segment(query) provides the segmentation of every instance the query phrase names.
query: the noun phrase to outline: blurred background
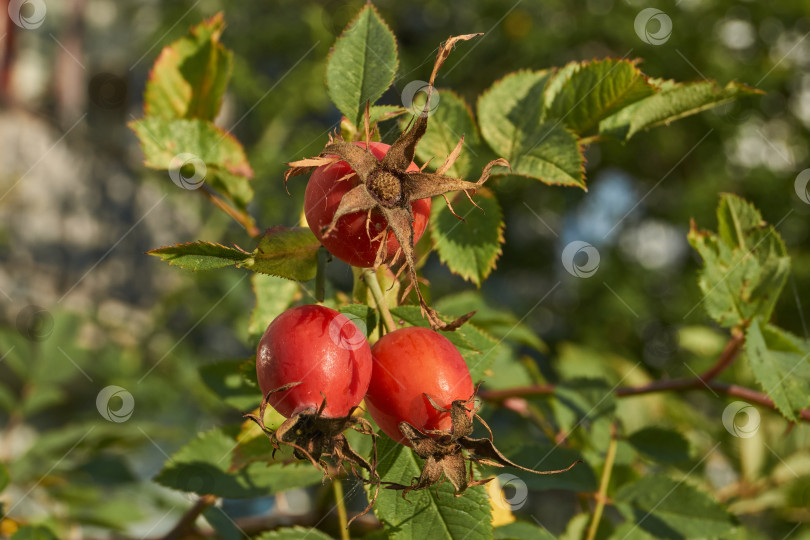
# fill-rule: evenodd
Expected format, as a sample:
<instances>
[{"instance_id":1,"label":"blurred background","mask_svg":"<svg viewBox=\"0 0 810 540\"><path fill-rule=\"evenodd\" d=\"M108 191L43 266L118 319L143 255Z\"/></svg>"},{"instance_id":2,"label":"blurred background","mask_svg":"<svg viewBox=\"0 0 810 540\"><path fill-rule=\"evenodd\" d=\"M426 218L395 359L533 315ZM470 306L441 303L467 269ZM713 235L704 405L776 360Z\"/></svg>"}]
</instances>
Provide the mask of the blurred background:
<instances>
[{"instance_id":1,"label":"blurred background","mask_svg":"<svg viewBox=\"0 0 810 540\"><path fill-rule=\"evenodd\" d=\"M336 37L363 3L359 1L91 0L31 0L3 8L0 24L0 459L6 463L13 483L0 497L11 522L68 522L69 537L155 537L166 532L190 504L186 496L149 482L168 457L196 433L238 418L238 412L224 407L202 383L196 368L218 360L249 357L255 346L247 332L253 299L250 284L238 270L193 274L174 269L143 253L151 248L199 239L254 247L244 231L200 196L176 187L166 174L145 169L139 144L125 123L142 116L142 95L149 70L162 47L185 34L190 26L223 9L227 26L221 41L236 54L234 73L218 122L243 141L255 173L256 198L249 208L260 227L298 223L305 183L292 180L289 195L283 189L284 162L317 153L341 118L324 91L325 59ZM587 148L588 192L505 176L492 183L506 215L506 244L496 270L481 290L492 305L512 310L550 345L549 355L531 354L541 372L552 378L555 366L582 357L641 362L651 378L688 376L710 365L726 339L700 308L696 276L700 260L685 241L691 217L703 228L714 229L718 192L733 192L753 201L784 238L794 263L773 322L807 339L810 298L810 204L793 187L797 175L810 165L810 4L802 0L767 2L719 0L656 3L672 19L672 36L662 45L645 44L634 31L634 18L649 3L635 0L520 1L516 3L491 0L378 2L374 3L397 36L400 58L399 75L381 102L398 105L406 83L428 77L438 43L450 35L485 31L486 38L450 57L437 83L458 92L473 108L478 95L505 74L518 69L561 66L570 61L609 57L641 58L645 74L684 81L711 79L746 83L765 92L636 136L627 143L599 142ZM798 499L738 508L742 520L765 538L810 537L810 487L796 489ZM271 498L224 506L234 520L267 512L291 523L312 523L324 503L311 491L293 493L285 503ZM810 475L810 438L804 426L786 444L742 467L744 479L754 487L787 452L803 451L804 475ZM589 279L574 278L561 266L561 250L572 240L587 241L599 251L599 271ZM134 399L133 413L123 421L107 421L95 404L100 391L113 384ZM424 269L434 297L475 288L447 271L433 255ZM555 517L561 500L534 498L531 513L553 532L560 532L568 518ZM737 454L717 466L715 489L740 481ZM350 267L334 262L329 273L339 289L351 287ZM710 407L711 395L688 395L696 408ZM397 137L396 121L381 125L384 141ZM782 438L788 426L774 416L773 433ZM19 7L22 19L5 17ZM734 376L751 379L743 367Z\"/></svg>"}]
</instances>

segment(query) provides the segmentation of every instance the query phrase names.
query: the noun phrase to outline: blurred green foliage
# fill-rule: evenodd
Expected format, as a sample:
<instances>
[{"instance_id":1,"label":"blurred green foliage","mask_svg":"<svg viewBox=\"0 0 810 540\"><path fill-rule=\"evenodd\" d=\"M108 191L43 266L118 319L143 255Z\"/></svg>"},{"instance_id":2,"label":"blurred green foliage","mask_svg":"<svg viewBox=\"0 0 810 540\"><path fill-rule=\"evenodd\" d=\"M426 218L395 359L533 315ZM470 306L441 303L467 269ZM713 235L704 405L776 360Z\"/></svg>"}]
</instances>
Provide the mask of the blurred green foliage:
<instances>
[{"instance_id":1,"label":"blurred green foliage","mask_svg":"<svg viewBox=\"0 0 810 540\"><path fill-rule=\"evenodd\" d=\"M484 38L449 58L437 86L452 88L473 108L480 93L506 74L522 68L540 69L591 58L643 58L642 70L653 77L744 82L765 92L636 136L627 143L597 142L586 151L589 192L509 176L491 184L506 218L506 242L498 266L480 290L493 312L490 333L514 321L497 317L500 309L540 336L549 347L516 339L508 343L526 361L514 384L564 381L574 388L583 377L603 377L606 384L638 385L659 378L691 377L712 365L726 338L705 312L697 279L699 259L685 241L691 217L704 229L715 230L714 214L719 192L732 192L752 201L783 238L793 264L771 322L806 339L810 290L810 206L795 196L794 179L809 164L810 8L806 2L685 1L658 6L672 18L672 37L659 47L642 42L632 25L644 3L603 0L504 3L494 0L392 2L375 2L396 36L401 61L394 84L380 102L399 106L401 91L410 80L427 80L437 44L450 35L485 31ZM253 300L248 279L239 271L186 274L160 264L157 283L139 283L136 297L89 304L79 313L48 305L54 326L44 340L27 340L13 320L0 333L0 461L6 462L10 484L2 498L12 521L44 523L65 534L69 523L82 523L89 538L113 529L138 537L166 530L192 504L182 495L149 482L166 459L198 432L239 420L239 412L218 399L204 384L197 368L218 361L249 357L259 336L248 333ZM255 197L249 208L261 227L299 224L304 184L292 179L288 196L281 181L285 162L316 154L341 118L325 92L325 62L333 41L363 1L184 2L90 2L86 9L113 9L113 18L87 29L88 68L115 65L128 80L131 111L137 111L149 68L161 48L185 33L188 26L223 9L227 26L221 39L233 53L233 74L221 121L245 146L254 174ZM702 466L677 495L689 500L694 484L721 500L742 525L724 538L809 538L810 432L805 424L790 428L776 413L763 412L759 433L748 440L730 436L719 420L728 401L707 391L610 401L631 439L619 447L612 480L617 486L639 476L630 444L643 454L656 440L641 430L655 427L683 434L692 451L690 460L679 461L684 440L674 439L666 463L645 462L651 469L685 476ZM595 421L589 433L571 432L572 441L597 475L585 468L575 486L530 483L532 489L557 490L531 500L518 514L572 539L587 507L572 492L595 489L608 440L607 426ZM520 448L527 438L549 436L546 418L561 417L568 428L577 424L582 403L560 411L560 402L530 398L525 417L504 409L486 411L503 449ZM172 207L202 214L202 227L188 238L252 247L240 227L179 189L168 196ZM592 279L578 279L566 273L559 262L563 246L578 238L598 247L601 265ZM118 423L103 419L94 401L101 388L118 385L135 396L132 419ZM166 175L144 171L133 136L98 145L123 160L137 183L167 184ZM432 254L424 269L436 298L476 288L447 271ZM248 508L227 505L207 516L223 535L230 519L266 510L267 502ZM353 280L350 268L336 261L329 268L334 288L349 292ZM327 489L311 489L310 517L330 511ZM755 388L753 373L740 362L722 378ZM93 125L89 138L125 132L124 120ZM638 493L625 492L624 516L646 508ZM391 142L399 130L396 120L383 124L383 139ZM465 296L444 299L447 314L465 303ZM35 45L53 55L59 48L45 36ZM336 520L332 516L319 527L338 535ZM297 299L312 298L311 282L298 290ZM551 456L548 464L569 463L572 455ZM528 456L549 455L549 448L541 447ZM159 266L145 255L137 264ZM718 441L719 451L702 460Z\"/></svg>"}]
</instances>

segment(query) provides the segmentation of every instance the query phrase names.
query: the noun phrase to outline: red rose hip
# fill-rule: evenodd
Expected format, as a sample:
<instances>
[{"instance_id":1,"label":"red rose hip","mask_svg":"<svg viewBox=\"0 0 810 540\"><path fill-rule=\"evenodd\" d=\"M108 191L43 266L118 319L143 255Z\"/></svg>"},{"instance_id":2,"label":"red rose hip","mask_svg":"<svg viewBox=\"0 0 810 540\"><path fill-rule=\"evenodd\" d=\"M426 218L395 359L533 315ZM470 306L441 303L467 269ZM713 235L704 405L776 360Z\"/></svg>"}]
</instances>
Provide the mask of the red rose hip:
<instances>
[{"instance_id":1,"label":"red rose hip","mask_svg":"<svg viewBox=\"0 0 810 540\"><path fill-rule=\"evenodd\" d=\"M358 185L359 179L347 162L341 161L335 163L318 167L311 175L306 188L304 208L308 224L315 235L334 256L354 266L361 267L370 267L374 264L382 239L373 240L388 226L385 218L377 211L372 211L370 223L367 230L368 212L358 212L346 215L339 219L334 230L324 238L322 229L330 225L342 198L349 190ZM420 239L427 225L431 207L431 199L420 199L410 203L413 214L414 244ZM386 241L386 261L397 253L399 246L393 232L389 230ZM384 143L370 142L369 147L370 151L378 160L385 156L390 146ZM419 171L418 167L412 162L407 171ZM365 148L367 144L355 141L355 145Z\"/></svg>"},{"instance_id":2,"label":"red rose hip","mask_svg":"<svg viewBox=\"0 0 810 540\"><path fill-rule=\"evenodd\" d=\"M307 409L318 410L325 396L327 405L322 414L326 418L344 417L349 414L351 408L359 404L367 390L372 370L370 348L363 333L344 315L334 310L318 305L306 305L289 309L277 317L268 327L259 343L256 360L258 381L263 395L291 383L302 383L290 389L270 394L269 404L285 417L289 418Z\"/></svg>"},{"instance_id":3,"label":"red rose hip","mask_svg":"<svg viewBox=\"0 0 810 540\"><path fill-rule=\"evenodd\" d=\"M449 413L437 411L427 398L425 393L441 408L449 409L453 401L469 399L473 395L474 389L469 370L461 354L447 338L428 328L410 327L396 330L382 337L372 348L373 366L371 380L366 398L366 407L377 424L390 438L403 444L409 444L399 430L399 423L405 421L421 431L436 430L451 430L451 418Z\"/></svg>"}]
</instances>

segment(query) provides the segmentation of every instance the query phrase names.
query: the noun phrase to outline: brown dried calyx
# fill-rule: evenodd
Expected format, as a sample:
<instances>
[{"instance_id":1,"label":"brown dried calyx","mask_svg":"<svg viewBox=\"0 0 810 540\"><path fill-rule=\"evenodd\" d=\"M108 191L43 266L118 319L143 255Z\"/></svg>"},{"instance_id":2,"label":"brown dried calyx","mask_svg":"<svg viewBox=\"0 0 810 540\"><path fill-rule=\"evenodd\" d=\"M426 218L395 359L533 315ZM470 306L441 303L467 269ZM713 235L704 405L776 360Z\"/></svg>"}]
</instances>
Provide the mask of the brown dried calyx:
<instances>
[{"instance_id":1,"label":"brown dried calyx","mask_svg":"<svg viewBox=\"0 0 810 540\"><path fill-rule=\"evenodd\" d=\"M419 478L413 478L410 485L384 482L387 489L402 490L403 499L411 491L422 490L443 482L442 476L449 480L454 487L456 496L460 496L468 487L485 484L492 479L474 480L472 463L467 469L467 461L485 465L502 467L507 466L540 475L558 474L568 471L581 461L576 461L565 469L546 471L537 471L516 464L507 459L494 445L490 428L477 413L477 409L470 407L474 402L478 387L469 399L452 401L450 409L441 408L426 393L425 396L437 411L450 413L452 426L450 431L431 430L425 433L406 422L400 422L399 427L400 431L408 440L416 454L425 461ZM486 427L490 437L477 439L470 437L473 430L472 415Z\"/></svg>"},{"instance_id":2,"label":"brown dried calyx","mask_svg":"<svg viewBox=\"0 0 810 540\"><path fill-rule=\"evenodd\" d=\"M470 39L482 34L470 34L451 37L440 46L430 79L424 109L392 145L380 162L367 150L345 141L338 135L330 136L330 140L319 156L290 163L285 175L285 184L289 177L310 173L314 168L341 160L349 164L362 182L343 196L331 224L324 228L324 235L331 233L341 217L353 213L378 211L384 216L397 241L409 271L410 283L403 296L414 288L423 314L434 330L455 330L473 315L468 314L450 323L443 322L436 312L427 305L418 286L414 254L411 203L416 200L442 195L450 206L446 192L463 191L472 202L471 194L488 180L494 166L510 166L502 157L487 164L477 182L469 182L443 174L456 162L463 145L463 137L435 173L420 171L410 173L406 170L413 160L417 144L426 132L434 82L438 71L457 42ZM377 256L376 267L385 261L387 229L381 233L382 240ZM367 102L365 120L366 143L370 142L369 107ZM398 252L393 261L400 257Z\"/></svg>"},{"instance_id":3,"label":"brown dried calyx","mask_svg":"<svg viewBox=\"0 0 810 540\"><path fill-rule=\"evenodd\" d=\"M332 418L321 416L327 405L325 395L318 410L308 409L289 418L274 431L265 426L264 417L271 395L288 390L302 383L298 382L288 384L267 393L260 406L258 414L247 414L243 416L254 421L268 437L273 447L273 458L282 445L293 448L293 455L300 460L308 460L324 472L324 480L330 476L328 464L323 458L327 456L331 457L337 472L346 471L346 462L354 475L366 483L375 484L379 492L380 478L376 470L377 460L376 443L374 439L377 435L369 421L362 417L353 415L358 406L353 407L345 417ZM373 445L373 458L371 464L353 449L343 433L348 428L372 437ZM368 512L376 499L376 492L366 509L352 519L352 521ZM368 472L368 481L358 471L358 467Z\"/></svg>"}]
</instances>

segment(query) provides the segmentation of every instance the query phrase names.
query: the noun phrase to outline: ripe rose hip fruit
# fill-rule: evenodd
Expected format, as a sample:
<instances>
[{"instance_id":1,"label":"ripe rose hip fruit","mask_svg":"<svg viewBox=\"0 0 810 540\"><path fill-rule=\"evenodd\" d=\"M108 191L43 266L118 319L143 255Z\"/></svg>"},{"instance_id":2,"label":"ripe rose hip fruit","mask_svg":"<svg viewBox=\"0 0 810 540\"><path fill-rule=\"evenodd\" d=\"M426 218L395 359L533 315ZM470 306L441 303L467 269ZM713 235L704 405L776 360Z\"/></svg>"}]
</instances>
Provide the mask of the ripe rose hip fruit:
<instances>
[{"instance_id":1,"label":"ripe rose hip fruit","mask_svg":"<svg viewBox=\"0 0 810 540\"><path fill-rule=\"evenodd\" d=\"M473 395L474 389L469 370L461 354L448 339L435 331L426 328L410 327L399 329L382 337L372 348L373 366L371 380L366 398L367 409L377 424L390 438L403 444L410 444L399 430L399 423L404 421L421 431L438 430L449 431L452 426L450 413L438 411L425 396L426 393L440 408L449 409L453 401L467 400Z\"/></svg>"},{"instance_id":2,"label":"ripe rose hip fruit","mask_svg":"<svg viewBox=\"0 0 810 540\"><path fill-rule=\"evenodd\" d=\"M330 224L342 198L349 190L359 184L359 178L344 160L332 164L318 167L311 175L306 188L304 210L309 226L315 235L334 256L354 266L361 267L370 267L374 265L382 239L380 235L387 226L385 218L377 211L372 212L370 224L367 230L367 212L355 212L339 219L334 230L324 237L322 230ZM413 214L414 245L420 239L427 225L431 207L430 198L416 200L411 203ZM398 252L400 245L390 229L387 234L385 260L389 260ZM384 143L372 142L368 144L371 152L378 160L385 156L390 146ZM419 171L418 167L412 162L406 171ZM355 141L355 145L365 148L367 143ZM347 175L352 175L343 180Z\"/></svg>"},{"instance_id":3,"label":"ripe rose hip fruit","mask_svg":"<svg viewBox=\"0 0 810 540\"><path fill-rule=\"evenodd\" d=\"M316 412L326 398L326 407L320 415L327 418L346 417L353 407L359 404L368 388L372 369L370 348L363 333L344 315L334 310L318 305L306 305L289 309L274 319L265 332L258 347L256 362L258 380L263 396L287 384L300 383L295 387L271 394L267 402L288 419L308 409Z\"/></svg>"}]
</instances>

